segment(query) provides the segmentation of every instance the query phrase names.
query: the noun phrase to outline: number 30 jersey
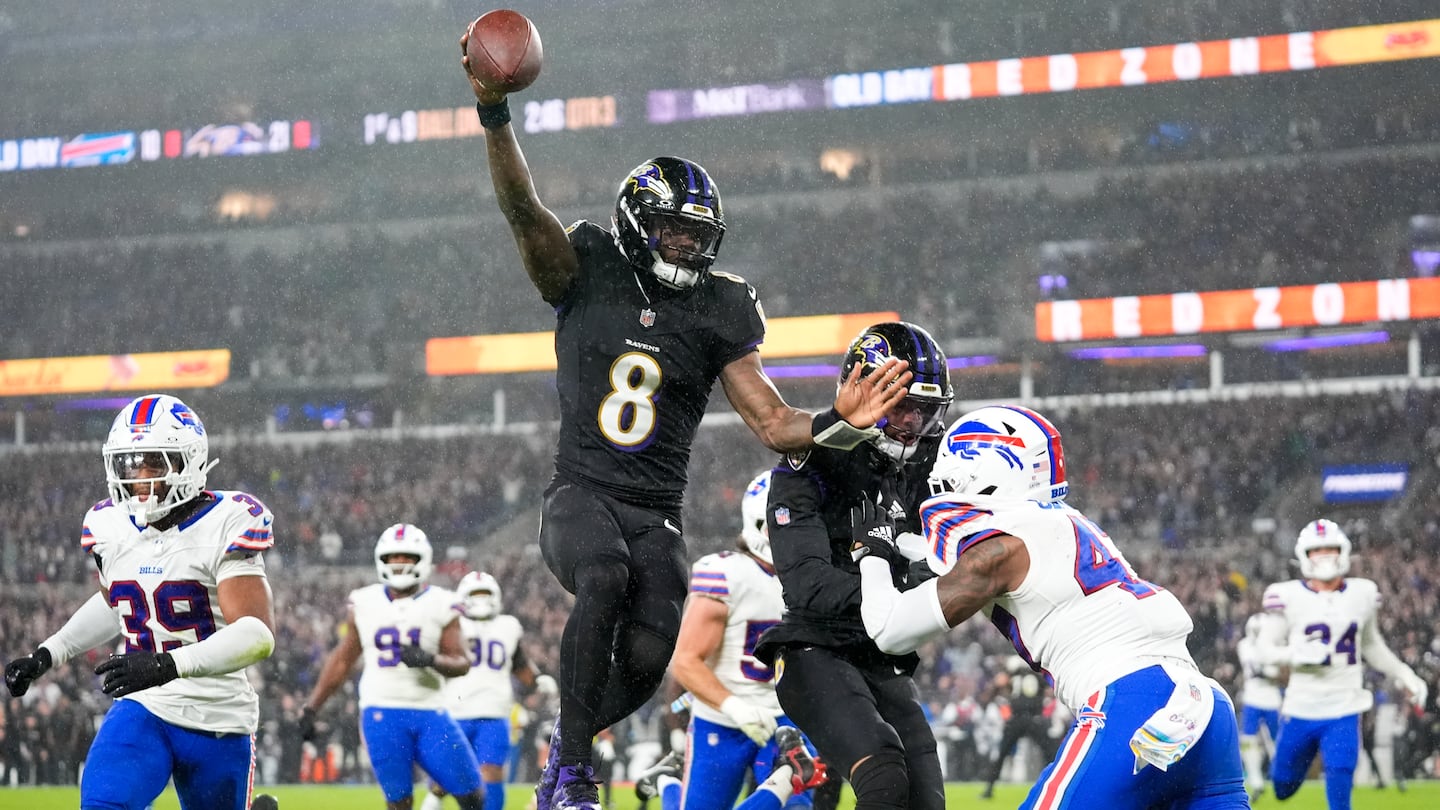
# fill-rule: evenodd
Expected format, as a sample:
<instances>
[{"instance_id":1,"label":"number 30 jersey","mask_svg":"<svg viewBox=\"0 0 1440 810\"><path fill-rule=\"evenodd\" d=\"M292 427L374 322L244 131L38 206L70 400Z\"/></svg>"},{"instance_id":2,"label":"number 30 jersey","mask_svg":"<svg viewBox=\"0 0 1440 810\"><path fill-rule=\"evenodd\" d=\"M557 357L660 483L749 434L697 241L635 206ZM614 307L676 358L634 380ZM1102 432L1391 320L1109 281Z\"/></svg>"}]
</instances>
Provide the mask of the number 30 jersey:
<instances>
[{"instance_id":1,"label":"number 30 jersey","mask_svg":"<svg viewBox=\"0 0 1440 810\"><path fill-rule=\"evenodd\" d=\"M502 614L487 620L477 620L461 615L460 621L463 643L470 661L470 670L463 676L448 680L446 685L447 707L455 719L491 718L509 718L515 701L512 680L512 674L523 633L520 623L514 616Z\"/></svg>"},{"instance_id":2,"label":"number 30 jersey","mask_svg":"<svg viewBox=\"0 0 1440 810\"><path fill-rule=\"evenodd\" d=\"M1029 570L1019 588L996 599L988 608L989 618L1031 666L1045 671L1054 683L1059 700L1076 712L1095 691L1124 676L1166 660L1195 666L1185 644L1194 624L1174 594L1138 577L1109 536L1081 513L1067 505L967 496L964 502L944 494L922 503L921 516L926 538L931 543L931 568L948 573L959 557L987 538L1008 534L1023 542L1029 554Z\"/></svg>"},{"instance_id":3,"label":"number 30 jersey","mask_svg":"<svg viewBox=\"0 0 1440 810\"><path fill-rule=\"evenodd\" d=\"M117 616L116 630L123 638L126 652L171 650L204 640L229 623L219 607L218 584L237 576L266 576L261 553L273 545L273 515L257 499L243 492L209 491L200 496L209 500L184 521L161 532L151 525L140 529L124 510L105 500L93 507L82 524L82 547L96 559L100 584ZM136 701L161 720L182 727L208 732L255 734L258 722L258 699L243 670L218 675L178 679L119 699Z\"/></svg>"},{"instance_id":4,"label":"number 30 jersey","mask_svg":"<svg viewBox=\"0 0 1440 810\"><path fill-rule=\"evenodd\" d=\"M1271 622L1278 618L1283 625L1283 642L1295 649L1312 642L1319 642L1331 649L1325 663L1292 667L1281 708L1284 715L1310 719L1327 719L1363 713L1373 706L1373 696L1364 686L1364 656L1379 638L1375 620L1379 602L1378 586L1370 579L1346 577L1340 590L1324 592L1312 591L1303 580L1293 580L1271 584L1264 593L1262 606ZM1275 641L1273 629L1265 638Z\"/></svg>"},{"instance_id":5,"label":"number 30 jersey","mask_svg":"<svg viewBox=\"0 0 1440 810\"><path fill-rule=\"evenodd\" d=\"M416 709L438 709L447 707L443 692L445 678L431 667L411 668L400 661L402 647L416 645L433 654L438 652L443 629L460 614L459 598L450 590L426 585L409 597L394 597L383 583L376 583L350 592L349 603L363 653L364 664L359 684L358 702L361 708L376 707Z\"/></svg>"},{"instance_id":6,"label":"number 30 jersey","mask_svg":"<svg viewBox=\"0 0 1440 810\"><path fill-rule=\"evenodd\" d=\"M678 513L683 497L691 445L714 384L727 364L755 350L765 335L764 317L754 289L739 277L711 270L688 291L668 290L646 274L638 274L615 246L611 233L583 219L570 227L568 236L579 260L579 274L555 306L557 321L555 342L561 426L556 457L557 472L585 486L642 507L668 509Z\"/></svg>"},{"instance_id":7,"label":"number 30 jersey","mask_svg":"<svg viewBox=\"0 0 1440 810\"><path fill-rule=\"evenodd\" d=\"M783 714L775 691L773 670L755 658L754 651L761 635L781 620L785 608L780 580L747 554L726 551L701 557L693 566L690 583L691 598L709 598L718 600L727 607L728 613L722 642L710 666L717 678L730 692L766 709L775 717ZM735 727L734 721L699 700L692 705L693 716L727 727Z\"/></svg>"}]
</instances>

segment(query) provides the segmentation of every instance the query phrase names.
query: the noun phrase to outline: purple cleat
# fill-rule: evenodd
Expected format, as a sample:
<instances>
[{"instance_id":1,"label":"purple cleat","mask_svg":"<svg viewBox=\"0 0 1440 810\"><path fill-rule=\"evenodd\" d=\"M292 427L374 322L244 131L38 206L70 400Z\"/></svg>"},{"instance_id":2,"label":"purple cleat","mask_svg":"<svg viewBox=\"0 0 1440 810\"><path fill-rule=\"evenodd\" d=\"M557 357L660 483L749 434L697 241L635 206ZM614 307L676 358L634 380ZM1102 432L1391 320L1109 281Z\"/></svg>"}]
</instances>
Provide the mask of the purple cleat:
<instances>
[{"instance_id":1,"label":"purple cleat","mask_svg":"<svg viewBox=\"0 0 1440 810\"><path fill-rule=\"evenodd\" d=\"M536 803L536 810L552 810L553 799L557 784L560 768L558 763L560 744L560 719L557 715L551 736L547 760L535 787Z\"/></svg>"},{"instance_id":2,"label":"purple cleat","mask_svg":"<svg viewBox=\"0 0 1440 810\"><path fill-rule=\"evenodd\" d=\"M554 797L553 810L602 810L599 799L598 790L593 767L588 764L560 766Z\"/></svg>"}]
</instances>

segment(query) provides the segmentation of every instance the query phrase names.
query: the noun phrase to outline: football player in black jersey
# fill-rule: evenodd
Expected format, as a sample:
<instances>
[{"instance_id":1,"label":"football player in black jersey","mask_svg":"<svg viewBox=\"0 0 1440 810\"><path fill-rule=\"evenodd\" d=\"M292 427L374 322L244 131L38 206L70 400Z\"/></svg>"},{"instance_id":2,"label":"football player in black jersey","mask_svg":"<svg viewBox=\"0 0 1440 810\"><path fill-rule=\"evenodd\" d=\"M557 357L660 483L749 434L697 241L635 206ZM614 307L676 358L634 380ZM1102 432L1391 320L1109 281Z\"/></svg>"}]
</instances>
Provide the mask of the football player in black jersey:
<instances>
[{"instance_id":1,"label":"football player in black jersey","mask_svg":"<svg viewBox=\"0 0 1440 810\"><path fill-rule=\"evenodd\" d=\"M562 419L554 477L544 496L539 544L549 569L576 600L562 636L560 670L561 712L549 760L537 787L537 810L600 810L590 760L592 736L642 706L660 685L674 648L689 580L681 511L690 447L715 382L719 380L730 403L766 446L781 452L803 451L817 444L847 450L879 434L874 425L906 396L910 375L904 363L893 360L862 380L858 367L826 413L811 413L787 406L762 368L757 348L765 334L764 314L753 288L739 277L711 269L726 229L720 195L704 168L688 160L662 156L638 166L621 182L610 229L582 220L566 229L538 197L510 122L506 96L479 83L463 58L486 134L487 157L497 201L512 230L525 270L542 297L556 312L557 385Z\"/></svg>"},{"instance_id":2,"label":"football player in black jersey","mask_svg":"<svg viewBox=\"0 0 1440 810\"><path fill-rule=\"evenodd\" d=\"M852 343L842 365L841 384L848 384L857 368L868 375L892 358L904 358L913 373L906 398L889 413L882 433L854 452L839 452L823 447L786 455L772 472L767 521L774 563L784 589L785 619L762 636L755 655L778 672L777 695L787 715L803 730L835 773L851 782L858 810L907 807L916 810L944 808L943 781L934 738L912 677L919 660L914 654L894 656L882 653L868 635L861 614L861 578L857 557L876 552L891 563L892 579L902 589L913 586L910 562L898 552L894 528L919 535L919 506L928 495L927 476L937 454L953 392L945 355L925 330L910 323L890 322L867 327ZM854 543L872 527L880 534L869 546Z\"/></svg>"}]
</instances>

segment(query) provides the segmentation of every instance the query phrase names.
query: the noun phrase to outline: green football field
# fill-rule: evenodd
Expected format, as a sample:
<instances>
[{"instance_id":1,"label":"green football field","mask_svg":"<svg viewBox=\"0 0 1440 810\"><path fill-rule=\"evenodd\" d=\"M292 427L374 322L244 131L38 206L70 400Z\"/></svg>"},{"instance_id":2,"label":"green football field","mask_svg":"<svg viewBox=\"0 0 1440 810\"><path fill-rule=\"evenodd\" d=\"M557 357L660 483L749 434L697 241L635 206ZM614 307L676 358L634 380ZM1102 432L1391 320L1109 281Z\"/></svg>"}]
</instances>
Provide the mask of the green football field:
<instances>
[{"instance_id":1,"label":"green football field","mask_svg":"<svg viewBox=\"0 0 1440 810\"><path fill-rule=\"evenodd\" d=\"M282 810L348 810L364 808L384 808L385 804L377 786L297 786L274 786L260 789L277 797ZM1392 787L1382 791L1363 785L1354 790L1353 810L1433 810L1440 807L1440 781L1411 782L1405 794ZM0 788L0 810L75 810L78 805L78 788ZM1028 786L1014 785L997 787L995 799L980 800L981 785L974 783L950 783L947 787L947 808L1015 808L1023 800ZM1282 810L1327 810L1322 782L1313 781L1306 784L1297 795L1282 804L1267 793L1254 804L1256 808ZM514 785L509 790L505 810L525 810L533 792L528 785ZM638 804L631 788L624 784L613 789L613 810L633 810ZM155 804L153 810L178 810L179 805L173 790L167 790ZM853 807L848 788L840 807ZM1103 797L1096 797L1099 806L1103 806ZM451 799L446 808L457 807Z\"/></svg>"}]
</instances>

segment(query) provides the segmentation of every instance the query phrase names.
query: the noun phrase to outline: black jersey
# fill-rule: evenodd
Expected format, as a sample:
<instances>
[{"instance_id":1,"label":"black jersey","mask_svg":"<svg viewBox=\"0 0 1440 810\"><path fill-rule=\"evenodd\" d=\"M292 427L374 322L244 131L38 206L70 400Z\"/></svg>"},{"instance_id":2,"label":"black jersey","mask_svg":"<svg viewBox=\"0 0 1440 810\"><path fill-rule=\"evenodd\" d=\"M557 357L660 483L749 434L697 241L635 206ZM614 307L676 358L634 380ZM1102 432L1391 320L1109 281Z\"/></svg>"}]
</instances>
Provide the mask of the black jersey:
<instances>
[{"instance_id":1,"label":"black jersey","mask_svg":"<svg viewBox=\"0 0 1440 810\"><path fill-rule=\"evenodd\" d=\"M764 340L764 316L753 288L741 278L711 270L689 291L673 291L637 273L615 246L611 233L583 219L567 231L579 259L579 274L560 300L552 302L558 315L555 342L561 423L556 460L557 474L636 505L677 510L681 507L692 441L714 385L726 365L752 351Z\"/></svg>"},{"instance_id":2,"label":"black jersey","mask_svg":"<svg viewBox=\"0 0 1440 810\"><path fill-rule=\"evenodd\" d=\"M757 653L764 661L779 647L794 643L829 647L848 651L850 655L882 656L867 634L861 616L861 581L858 564L851 559L851 509L864 499L883 494L882 506L895 518L898 531L919 532L919 504L927 497L926 477L938 444L926 441L915 458L899 468L867 446L849 452L817 447L807 453L787 455L772 473L767 518L772 554L784 593L785 615L781 624L766 632ZM895 585L903 590L915 584L908 569L894 570ZM914 655L892 656L897 666L913 667L918 660Z\"/></svg>"}]
</instances>

